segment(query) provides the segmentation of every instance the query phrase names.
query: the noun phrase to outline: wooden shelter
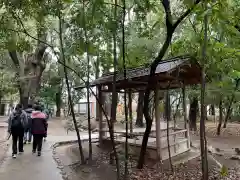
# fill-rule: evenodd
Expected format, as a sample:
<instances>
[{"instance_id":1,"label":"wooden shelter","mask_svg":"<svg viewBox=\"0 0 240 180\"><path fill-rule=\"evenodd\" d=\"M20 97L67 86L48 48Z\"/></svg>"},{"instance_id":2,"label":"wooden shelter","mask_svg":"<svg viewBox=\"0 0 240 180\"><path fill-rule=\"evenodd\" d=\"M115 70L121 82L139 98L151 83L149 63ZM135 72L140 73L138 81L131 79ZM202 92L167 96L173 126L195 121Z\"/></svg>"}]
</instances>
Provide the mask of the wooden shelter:
<instances>
[{"instance_id":1,"label":"wooden shelter","mask_svg":"<svg viewBox=\"0 0 240 180\"><path fill-rule=\"evenodd\" d=\"M185 85L199 84L201 77L201 69L199 65L193 57L187 56L180 56L177 57L161 61L156 69L155 76L152 81L152 88L153 90L157 88L160 89L168 89L166 88L172 89L182 87L182 83ZM150 68L139 67L141 68L127 69L127 80L124 80L124 76L123 73L117 72L117 79L116 77L117 85L117 92L121 92L121 90L125 90L130 89L135 91L145 90L146 84L148 83L149 77ZM113 77L113 73L108 73L90 83L90 86L105 87L102 91L108 92L112 92ZM87 87L85 85L74 88L78 89ZM170 87L169 85L170 82Z\"/></svg>"},{"instance_id":2,"label":"wooden shelter","mask_svg":"<svg viewBox=\"0 0 240 180\"><path fill-rule=\"evenodd\" d=\"M161 61L158 65L156 69L155 76L151 80L151 88L153 91L158 90L162 90L179 88L183 88L188 85L200 84L201 78L201 68L197 62L196 59L190 56L180 56L169 59ZM141 68L127 69L127 77L125 81L123 72L117 72L116 81L116 88L117 92L124 92L124 90L134 92L144 91L145 90L149 80L150 67L139 67ZM113 82L113 73L108 73L90 83L91 88L92 87L96 86L98 90L97 96L100 103L97 104L97 114L96 116L99 121L99 139L100 143L101 143L106 132L102 130L103 124L102 109L100 104L102 104L102 92L112 92ZM185 142L187 147L186 151L190 149L190 144L189 131L188 124L186 118L186 104L184 101L184 114L186 124L184 129L178 131L171 132L170 135L176 137L178 133L184 133L185 135L184 144ZM166 135L156 135L156 142L160 144L161 138L166 138ZM86 87L85 85L74 88L77 89L81 89ZM160 127L160 121L156 126ZM175 141L172 146L176 145ZM179 152L175 154L179 154Z\"/></svg>"}]
</instances>

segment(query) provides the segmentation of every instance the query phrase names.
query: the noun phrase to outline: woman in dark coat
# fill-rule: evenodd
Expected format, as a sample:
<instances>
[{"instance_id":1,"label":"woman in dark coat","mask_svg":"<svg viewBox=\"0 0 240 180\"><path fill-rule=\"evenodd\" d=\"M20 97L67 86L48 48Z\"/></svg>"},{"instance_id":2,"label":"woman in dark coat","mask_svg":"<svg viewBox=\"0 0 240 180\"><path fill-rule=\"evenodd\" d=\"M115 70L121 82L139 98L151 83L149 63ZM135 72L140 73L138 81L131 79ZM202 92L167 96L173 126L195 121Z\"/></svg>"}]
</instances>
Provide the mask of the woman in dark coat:
<instances>
[{"instance_id":1,"label":"woman in dark coat","mask_svg":"<svg viewBox=\"0 0 240 180\"><path fill-rule=\"evenodd\" d=\"M36 149L38 152L37 156L41 156L42 145L43 139L45 136L47 132L47 124L46 117L45 113L41 112L41 106L36 105L34 108L34 110L31 115L32 122L31 127L31 129L33 137L33 147L32 152L35 153L36 153Z\"/></svg>"}]
</instances>

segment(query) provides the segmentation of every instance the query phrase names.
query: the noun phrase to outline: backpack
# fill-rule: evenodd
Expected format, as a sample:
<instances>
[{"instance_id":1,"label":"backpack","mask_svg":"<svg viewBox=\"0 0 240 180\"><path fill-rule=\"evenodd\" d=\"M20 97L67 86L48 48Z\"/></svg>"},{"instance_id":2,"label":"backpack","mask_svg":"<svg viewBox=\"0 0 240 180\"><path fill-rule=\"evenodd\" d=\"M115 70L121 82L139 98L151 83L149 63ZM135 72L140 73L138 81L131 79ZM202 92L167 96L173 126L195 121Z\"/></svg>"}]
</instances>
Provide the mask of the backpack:
<instances>
[{"instance_id":1,"label":"backpack","mask_svg":"<svg viewBox=\"0 0 240 180\"><path fill-rule=\"evenodd\" d=\"M23 128L21 117L21 113L17 113L16 115L15 113L12 119L11 129L12 128Z\"/></svg>"},{"instance_id":2,"label":"backpack","mask_svg":"<svg viewBox=\"0 0 240 180\"><path fill-rule=\"evenodd\" d=\"M25 113L27 114L27 128L31 128L30 127L32 121L31 117L31 113L27 113L29 112Z\"/></svg>"}]
</instances>

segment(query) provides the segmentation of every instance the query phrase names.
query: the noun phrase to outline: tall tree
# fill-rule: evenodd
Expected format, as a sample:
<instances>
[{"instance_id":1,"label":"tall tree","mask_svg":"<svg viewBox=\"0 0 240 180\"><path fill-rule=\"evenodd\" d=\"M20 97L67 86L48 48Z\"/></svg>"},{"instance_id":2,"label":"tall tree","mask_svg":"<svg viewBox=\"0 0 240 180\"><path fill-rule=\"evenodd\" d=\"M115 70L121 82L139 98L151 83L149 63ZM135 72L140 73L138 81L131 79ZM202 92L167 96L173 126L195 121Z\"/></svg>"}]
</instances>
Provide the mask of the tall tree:
<instances>
[{"instance_id":1,"label":"tall tree","mask_svg":"<svg viewBox=\"0 0 240 180\"><path fill-rule=\"evenodd\" d=\"M6 6L7 11L11 18L12 19L8 19L12 25L8 27L10 27L11 35L8 39L8 51L11 58L15 66L16 70L16 74L18 78L18 88L20 96L20 102L26 107L29 100L34 101L38 94L40 87L40 83L42 74L46 66L46 59L47 55L46 51L47 47L43 42L46 42L47 38L47 30L45 27L45 19L46 13L44 10L44 5L42 1L28 3L23 5L26 7L16 6L10 1L6 2ZM23 19L28 17L27 13L30 12L30 6L32 6L31 8L35 9L35 13L31 14L36 25L36 37L37 42L34 50L26 52L27 48L19 48L17 44L21 38L14 29L15 27L19 27L20 31L26 32L25 24L23 23ZM22 9L24 11L18 11ZM24 42L27 43L27 41Z\"/></svg>"},{"instance_id":2,"label":"tall tree","mask_svg":"<svg viewBox=\"0 0 240 180\"><path fill-rule=\"evenodd\" d=\"M61 10L62 4L58 4L59 7L57 15L59 22L59 31L60 49L60 53L61 51L60 57L60 61L62 61L64 72L65 79L67 88L68 96L68 100L70 105L70 109L74 124L78 140L79 150L81 159L81 163L85 164L85 161L82 144L80 135L75 115L73 102L72 100L71 89L69 84L68 73L66 65L66 61L64 51L63 27L63 21L62 14Z\"/></svg>"},{"instance_id":3,"label":"tall tree","mask_svg":"<svg viewBox=\"0 0 240 180\"><path fill-rule=\"evenodd\" d=\"M202 179L204 180L208 180L208 170L207 145L205 130L206 111L205 100L205 86L206 82L205 75L205 66L204 62L206 61L207 56L206 51L207 53L207 46L208 38L207 34L208 30L208 19L207 12L204 16L204 38L202 52L203 63L202 64L202 71L201 76L202 74L201 85L201 109L200 128L200 143L201 151L202 169ZM205 10L207 10L207 2L205 2Z\"/></svg>"},{"instance_id":4,"label":"tall tree","mask_svg":"<svg viewBox=\"0 0 240 180\"><path fill-rule=\"evenodd\" d=\"M85 42L85 50L87 57L87 108L88 126L89 144L89 159L91 162L92 158L92 149L91 126L90 107L90 65L89 48L89 42L88 44L89 39L87 33L86 21L85 14L85 7L86 5L85 0L82 1L83 19L83 26Z\"/></svg>"},{"instance_id":5,"label":"tall tree","mask_svg":"<svg viewBox=\"0 0 240 180\"><path fill-rule=\"evenodd\" d=\"M237 91L240 81L240 79L236 79L236 81L235 79L236 83L234 91L231 96L231 99L230 99L226 114L224 123L223 128L226 128L228 119L229 119L232 111L232 105L234 101L235 97L235 92Z\"/></svg>"},{"instance_id":6,"label":"tall tree","mask_svg":"<svg viewBox=\"0 0 240 180\"><path fill-rule=\"evenodd\" d=\"M219 121L217 129L217 135L220 135L221 131L221 128L223 120L223 102L222 97L220 97L219 106Z\"/></svg>"},{"instance_id":7,"label":"tall tree","mask_svg":"<svg viewBox=\"0 0 240 180\"><path fill-rule=\"evenodd\" d=\"M157 56L151 65L149 79L144 98L144 114L146 121L146 128L143 139L142 144L141 150L138 163L138 168L143 168L144 161L148 140L148 138L151 131L152 121L152 119L149 113L149 100L151 88L150 89L150 84L152 84L151 80L154 77L157 66L164 56L167 51L172 39L172 37L176 29L179 25L192 11L196 5L200 3L200 0L196 0L193 5L191 5L189 9L188 9L178 18L176 22L173 22L171 9L169 0L163 0L161 1L165 11L166 31L167 31L166 38L162 47Z\"/></svg>"}]
</instances>

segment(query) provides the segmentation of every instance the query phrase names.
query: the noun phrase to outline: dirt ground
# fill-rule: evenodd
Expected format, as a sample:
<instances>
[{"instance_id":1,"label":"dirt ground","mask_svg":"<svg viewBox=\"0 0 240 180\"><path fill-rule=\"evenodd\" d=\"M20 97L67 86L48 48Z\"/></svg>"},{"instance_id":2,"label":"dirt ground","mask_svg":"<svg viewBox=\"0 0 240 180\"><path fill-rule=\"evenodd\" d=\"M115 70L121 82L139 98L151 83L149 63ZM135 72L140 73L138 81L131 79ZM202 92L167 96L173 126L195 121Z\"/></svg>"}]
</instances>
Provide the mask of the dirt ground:
<instances>
[{"instance_id":1,"label":"dirt ground","mask_svg":"<svg viewBox=\"0 0 240 180\"><path fill-rule=\"evenodd\" d=\"M214 158L218 161L223 165L229 168L239 168L240 166L240 155L238 150L240 149L240 124L236 123L228 123L227 128L221 129L221 133L218 137L216 133L217 129L217 123L210 122L206 122L206 133L208 144L208 146L213 148L213 149L219 151L215 153L213 153ZM191 133L191 138L192 142L199 144L200 140L199 133L199 127L197 133Z\"/></svg>"},{"instance_id":2,"label":"dirt ground","mask_svg":"<svg viewBox=\"0 0 240 180\"><path fill-rule=\"evenodd\" d=\"M228 123L227 126L227 128L221 128L221 133L219 137L239 137L240 139L240 124L238 123ZM206 122L206 131L207 137L218 137L216 133L217 131L217 125L219 124L212 122ZM198 133L199 131L199 123L198 125Z\"/></svg>"},{"instance_id":3,"label":"dirt ground","mask_svg":"<svg viewBox=\"0 0 240 180\"><path fill-rule=\"evenodd\" d=\"M64 145L56 148L57 155L62 163L62 168L65 172L64 173L68 180L103 180L111 178L112 180L116 179L116 171L115 167L109 164L109 154L103 151L94 144L93 149L94 154L93 156L93 160L90 165L80 165L79 151L76 144L70 144L68 145ZM207 122L206 127L206 132L208 141L208 145L210 145L215 148L219 148L224 155L220 156L212 155L215 159L228 168L227 172L227 176L221 176L221 174L215 163L210 157L209 162L210 179L212 180L216 179L221 180L231 180L240 179L239 171L240 165L240 160L231 160L231 156L235 153L235 148L240 148L240 124L231 124L229 123L227 128L222 130L220 136L216 136L216 124ZM139 171L133 168L130 174L132 180L138 179L139 180L151 180L149 179L158 180L168 180L175 179L173 180L182 179L186 180L195 179L201 179L201 164L199 158L196 158L184 164L179 165L174 167L174 176L170 171L166 171L166 169L159 169L157 165L145 167L143 170ZM84 142L85 153L85 157L89 156L88 155L88 144ZM192 139L199 142L199 138L198 134L192 134ZM137 162L133 162L132 165L135 166Z\"/></svg>"},{"instance_id":4,"label":"dirt ground","mask_svg":"<svg viewBox=\"0 0 240 180\"><path fill-rule=\"evenodd\" d=\"M228 123L227 128L223 128L222 127L220 136L219 137L216 133L217 129L217 124L212 122L207 122L206 125L206 135L209 142L212 146L216 147L216 148L229 150L230 149L240 148L240 124L236 123ZM194 136L199 137L199 127L198 130L197 134L192 134L193 138Z\"/></svg>"},{"instance_id":5,"label":"dirt ground","mask_svg":"<svg viewBox=\"0 0 240 180\"><path fill-rule=\"evenodd\" d=\"M66 180L105 180L110 178L111 176L111 180L115 180L116 178L115 168L107 163L110 162L106 159L104 153L98 148L97 144L93 143L93 160L87 164L85 165L81 165L80 163L80 159L78 147L76 144L71 144L60 146L56 148L56 156L60 159L61 163L61 166L63 166L65 176L67 176ZM88 156L88 143L83 143L85 158L89 157Z\"/></svg>"},{"instance_id":6,"label":"dirt ground","mask_svg":"<svg viewBox=\"0 0 240 180\"><path fill-rule=\"evenodd\" d=\"M108 179L115 180L116 178L116 171L114 166L109 164L109 155L98 147L96 144L93 144L93 161L88 165L82 165L79 163L80 161L78 148L76 144L71 144L67 145L60 146L56 148L56 153L60 160L62 164L62 169L64 169L64 173L67 180L104 180ZM137 162L133 162L133 168L129 167L130 173L130 179L133 180L180 180L201 179L201 162L199 158L196 158L184 164L181 164L174 167L174 174L159 165L150 166L146 166L143 170L138 171L135 167ZM227 175L228 176L221 176L219 169L216 168L216 164L209 158L209 180L233 180L240 179L237 169L229 169ZM82 145L85 149L85 157L89 156L88 155L87 150L88 146L87 142ZM123 171L123 163L121 163L121 168Z\"/></svg>"}]
</instances>

